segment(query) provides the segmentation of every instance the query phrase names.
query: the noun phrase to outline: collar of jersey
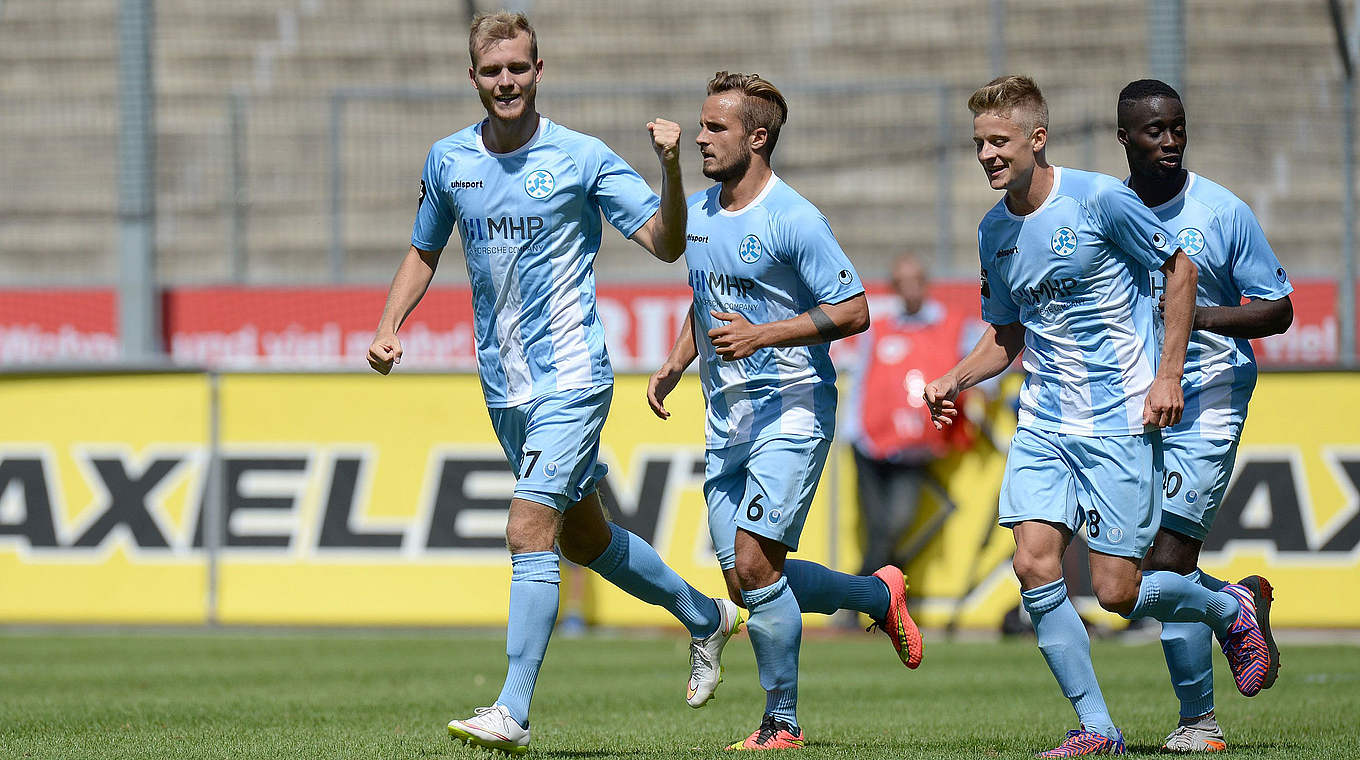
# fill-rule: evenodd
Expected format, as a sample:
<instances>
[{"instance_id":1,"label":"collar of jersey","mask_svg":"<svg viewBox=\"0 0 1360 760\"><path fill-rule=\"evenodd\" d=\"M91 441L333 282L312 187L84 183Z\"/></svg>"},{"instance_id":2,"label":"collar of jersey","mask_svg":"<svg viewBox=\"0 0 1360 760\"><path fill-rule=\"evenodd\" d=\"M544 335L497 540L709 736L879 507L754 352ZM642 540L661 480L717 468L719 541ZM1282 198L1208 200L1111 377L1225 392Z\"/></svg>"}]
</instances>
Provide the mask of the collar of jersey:
<instances>
[{"instance_id":1,"label":"collar of jersey","mask_svg":"<svg viewBox=\"0 0 1360 760\"><path fill-rule=\"evenodd\" d=\"M483 132L489 121L489 117L480 123L476 132L476 142L479 150L486 155L497 159L514 157L530 149L537 143L543 132L548 119L540 114L536 130L532 137L522 146L512 151L504 153L497 153L489 150L483 140Z\"/></svg>"},{"instance_id":2,"label":"collar of jersey","mask_svg":"<svg viewBox=\"0 0 1360 760\"><path fill-rule=\"evenodd\" d=\"M755 198L740 209L733 211L729 211L723 208L720 200L721 184L714 186L718 189L714 199L715 206L719 215L729 217L740 216L753 208L760 205L780 179L777 175L772 172L770 177L766 184Z\"/></svg>"},{"instance_id":3,"label":"collar of jersey","mask_svg":"<svg viewBox=\"0 0 1360 760\"><path fill-rule=\"evenodd\" d=\"M1006 203L1006 199L1004 194L1000 202L1000 205L1004 212L1011 220L1018 221L1023 221L1035 216L1048 207L1054 200L1058 194L1061 183L1062 166L1055 166L1054 170L1053 185L1048 195L1040 206L1028 214L1024 215L1019 215L1015 214L1011 211Z\"/></svg>"},{"instance_id":4,"label":"collar of jersey","mask_svg":"<svg viewBox=\"0 0 1360 760\"><path fill-rule=\"evenodd\" d=\"M1196 178L1196 174L1191 171L1187 171L1187 178L1181 190L1173 197L1164 203L1150 209L1154 214L1158 212L1162 211L1184 199L1187 195Z\"/></svg>"}]
</instances>

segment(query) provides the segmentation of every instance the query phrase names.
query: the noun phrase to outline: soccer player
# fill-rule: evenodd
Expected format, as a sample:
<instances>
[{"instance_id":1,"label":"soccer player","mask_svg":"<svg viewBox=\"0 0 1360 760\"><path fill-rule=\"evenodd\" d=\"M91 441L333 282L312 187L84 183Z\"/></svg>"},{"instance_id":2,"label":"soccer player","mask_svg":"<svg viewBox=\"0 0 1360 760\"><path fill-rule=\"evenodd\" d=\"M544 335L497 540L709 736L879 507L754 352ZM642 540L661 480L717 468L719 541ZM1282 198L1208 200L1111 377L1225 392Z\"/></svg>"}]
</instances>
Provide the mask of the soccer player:
<instances>
[{"instance_id":1,"label":"soccer player","mask_svg":"<svg viewBox=\"0 0 1360 760\"><path fill-rule=\"evenodd\" d=\"M664 173L660 199L637 174L599 140L561 127L536 113L534 100L543 71L533 28L522 14L479 15L470 26L470 76L488 118L433 144L425 165L410 250L396 273L368 358L373 368L386 375L403 354L396 331L422 297L453 228L460 232L472 293L479 373L492 423L517 481L510 504L506 537L512 563L507 638L508 673L497 702L447 726L454 738L515 754L528 750L530 698L558 610L559 563L554 544L573 562L588 567L627 592L673 613L692 634L690 704L707 701L720 678L720 651L742 621L735 604L702 595L666 566L650 545L606 519L595 487L607 470L598 460L599 438L611 400L613 376L596 307L592 265L600 244L601 212L612 225L660 259L671 263L683 255L686 212L678 155L679 125L660 119L647 124Z\"/></svg>"},{"instance_id":2,"label":"soccer player","mask_svg":"<svg viewBox=\"0 0 1360 760\"><path fill-rule=\"evenodd\" d=\"M788 110L780 90L758 75L719 72L709 83L697 138L704 174L718 183L689 197L686 257L693 294L691 311L668 359L649 381L648 401L657 417L669 418L663 402L690 363L700 355L703 389L707 396L705 493L711 537L732 598L748 609L750 635L767 701L760 728L728 749L763 750L804 746L796 714L798 660L802 629L800 610L830 613L843 608L868 613L889 636L903 663L915 668L921 659L921 637L906 608L906 584L900 569L887 566L871 576L849 576L810 562L785 559L796 547L826 459L834 429L836 392L827 343L867 329L869 316L863 285L820 212L771 171L771 157Z\"/></svg>"},{"instance_id":3,"label":"soccer player","mask_svg":"<svg viewBox=\"0 0 1360 760\"><path fill-rule=\"evenodd\" d=\"M1092 584L1102 607L1128 617L1208 624L1221 639L1241 691L1249 696L1260 690L1271 658L1255 614L1259 599L1248 587L1232 584L1216 592L1173 572L1140 573L1139 565L1158 526L1162 464L1158 429L1179 422L1183 403L1180 381L1195 306L1196 268L1133 192L1112 177L1048 165L1046 159L1047 107L1039 88L1028 77L1008 76L991 81L969 97L977 156L992 188L1006 192L979 225L982 317L990 326L972 352L950 371L925 387L925 395L938 427L953 422L957 392L1003 371L1023 349L1027 378L1020 397L1019 426L1009 449L999 509L999 524L1012 528L1016 543L1013 566L1044 657L1082 724L1042 758L1124 752L1123 737L1111 719L1094 674L1085 627L1068 598L1060 561L1073 533L1085 526ZM1165 277L1165 337L1158 360L1150 271L1160 271Z\"/></svg>"},{"instance_id":4,"label":"soccer player","mask_svg":"<svg viewBox=\"0 0 1360 760\"><path fill-rule=\"evenodd\" d=\"M1226 584L1205 574L1197 567L1199 555L1229 481L1256 376L1254 355L1248 339L1282 333L1292 322L1291 284L1250 208L1227 189L1184 168L1183 159L1188 139L1185 111L1178 92L1162 81L1140 80L1128 84L1118 96L1118 139L1125 149L1130 171L1128 185L1170 231L1177 231L1176 243L1195 261L1199 272L1193 332L1190 336L1183 385L1186 408L1181 422L1162 430L1166 478L1160 525L1142 568L1171 571L1214 591ZM1181 703L1179 726L1164 741L1164 749L1176 751L1220 751L1227 747L1214 714L1210 628L1198 623L1164 622L1161 637L1174 689ZM1260 598L1259 622L1269 642L1268 615L1273 590L1265 579L1253 575L1241 581ZM1275 681L1278 655L1274 655L1261 688L1269 688Z\"/></svg>"}]
</instances>

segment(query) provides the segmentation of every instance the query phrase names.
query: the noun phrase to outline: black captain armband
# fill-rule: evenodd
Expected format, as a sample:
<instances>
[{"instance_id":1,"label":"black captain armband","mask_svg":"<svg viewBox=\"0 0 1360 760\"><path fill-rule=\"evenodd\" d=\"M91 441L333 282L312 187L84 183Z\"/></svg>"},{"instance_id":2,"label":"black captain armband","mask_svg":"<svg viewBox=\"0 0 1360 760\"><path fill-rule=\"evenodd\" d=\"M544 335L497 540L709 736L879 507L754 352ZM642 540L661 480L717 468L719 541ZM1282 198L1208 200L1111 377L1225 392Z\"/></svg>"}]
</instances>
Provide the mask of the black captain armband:
<instances>
[{"instance_id":1,"label":"black captain armband","mask_svg":"<svg viewBox=\"0 0 1360 760\"><path fill-rule=\"evenodd\" d=\"M827 342L831 342L843 337L842 331L830 317L825 312L820 305L814 307L807 312L814 324L821 338Z\"/></svg>"}]
</instances>

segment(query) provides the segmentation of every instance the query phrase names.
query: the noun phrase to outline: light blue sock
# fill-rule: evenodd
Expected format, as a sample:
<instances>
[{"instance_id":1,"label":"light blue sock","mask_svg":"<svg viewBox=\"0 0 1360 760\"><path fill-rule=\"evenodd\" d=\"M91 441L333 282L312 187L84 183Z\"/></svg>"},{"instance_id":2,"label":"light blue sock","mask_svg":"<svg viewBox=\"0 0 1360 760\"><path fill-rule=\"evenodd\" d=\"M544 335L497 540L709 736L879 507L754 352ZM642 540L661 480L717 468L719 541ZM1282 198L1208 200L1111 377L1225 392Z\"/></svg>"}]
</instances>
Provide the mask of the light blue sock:
<instances>
[{"instance_id":1,"label":"light blue sock","mask_svg":"<svg viewBox=\"0 0 1360 760\"><path fill-rule=\"evenodd\" d=\"M798 726L796 715L798 665L802 623L799 607L786 579L781 577L777 582L769 586L751 591L742 590L742 597L750 614L748 629L757 662L760 683L767 693L766 712L794 726Z\"/></svg>"},{"instance_id":2,"label":"light blue sock","mask_svg":"<svg viewBox=\"0 0 1360 760\"><path fill-rule=\"evenodd\" d=\"M1212 661L1211 657L1213 634L1207 625L1200 623L1168 622L1162 624L1161 641L1174 690L1180 702L1180 714L1182 718L1193 718L1207 714L1214 709ZM1201 574L1198 569L1182 577L1199 584Z\"/></svg>"},{"instance_id":3,"label":"light blue sock","mask_svg":"<svg viewBox=\"0 0 1360 760\"><path fill-rule=\"evenodd\" d=\"M1179 574L1168 571L1151 571L1143 574L1137 603L1127 618L1151 617L1163 622L1197 622L1207 624L1220 638L1224 637L1239 613L1239 605L1235 597L1222 591L1211 591L1199 583Z\"/></svg>"},{"instance_id":4,"label":"light blue sock","mask_svg":"<svg viewBox=\"0 0 1360 760\"><path fill-rule=\"evenodd\" d=\"M665 608L684 624L692 637L705 637L716 631L720 623L720 614L714 600L695 589L664 563L654 548L634 534L610 522L611 541L602 554L590 563L589 567L607 580L638 599Z\"/></svg>"},{"instance_id":5,"label":"light blue sock","mask_svg":"<svg viewBox=\"0 0 1360 760\"><path fill-rule=\"evenodd\" d=\"M1110 716L1095 675L1090 655L1090 642L1084 624L1068 598L1065 582L1061 579L1022 593L1022 604L1031 617L1038 639L1038 645L1065 696L1070 700L1083 726L1108 738L1118 739L1119 735Z\"/></svg>"},{"instance_id":6,"label":"light blue sock","mask_svg":"<svg viewBox=\"0 0 1360 760\"><path fill-rule=\"evenodd\" d=\"M560 576L558 554L548 551L523 553L512 556L512 572L506 648L509 665L502 691L496 702L506 707L514 719L527 729L529 720L529 709L537 675L543 660L557 614Z\"/></svg>"},{"instance_id":7,"label":"light blue sock","mask_svg":"<svg viewBox=\"0 0 1360 760\"><path fill-rule=\"evenodd\" d=\"M852 575L835 571L814 562L790 559L785 562L784 575L798 602L801 611L828 614L844 609L861 612L876 620L882 620L887 614L890 597L886 584L876 577Z\"/></svg>"}]
</instances>

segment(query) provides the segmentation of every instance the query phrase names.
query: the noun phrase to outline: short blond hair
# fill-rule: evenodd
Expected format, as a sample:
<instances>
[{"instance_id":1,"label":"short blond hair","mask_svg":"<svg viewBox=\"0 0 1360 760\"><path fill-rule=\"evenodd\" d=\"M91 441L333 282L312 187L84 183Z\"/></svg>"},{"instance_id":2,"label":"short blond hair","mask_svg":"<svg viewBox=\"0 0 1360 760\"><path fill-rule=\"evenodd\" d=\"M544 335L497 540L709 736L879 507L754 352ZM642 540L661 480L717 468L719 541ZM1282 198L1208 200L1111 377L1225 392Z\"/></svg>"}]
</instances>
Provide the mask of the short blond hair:
<instances>
[{"instance_id":1,"label":"short blond hair","mask_svg":"<svg viewBox=\"0 0 1360 760\"><path fill-rule=\"evenodd\" d=\"M538 50L536 33L526 16L522 13L501 11L492 13L480 13L475 16L470 26L469 41L469 56L475 66L477 53L497 41L513 39L523 32L529 35L532 59L536 62L538 58Z\"/></svg>"},{"instance_id":2,"label":"short blond hair","mask_svg":"<svg viewBox=\"0 0 1360 760\"><path fill-rule=\"evenodd\" d=\"M788 109L784 96L772 83L755 73L747 74L718 71L708 84L707 95L713 95L725 92L741 92L744 96L741 118L743 127L748 134L760 127L767 130L766 156L772 154L782 126L787 119Z\"/></svg>"},{"instance_id":3,"label":"short blond hair","mask_svg":"<svg viewBox=\"0 0 1360 760\"><path fill-rule=\"evenodd\" d=\"M995 79L973 92L968 101L968 107L974 116L989 113L1013 120L1025 128L1026 134L1031 134L1040 127L1048 128L1048 109L1045 99L1036 83L1029 77L1021 75L1008 75Z\"/></svg>"}]
</instances>

